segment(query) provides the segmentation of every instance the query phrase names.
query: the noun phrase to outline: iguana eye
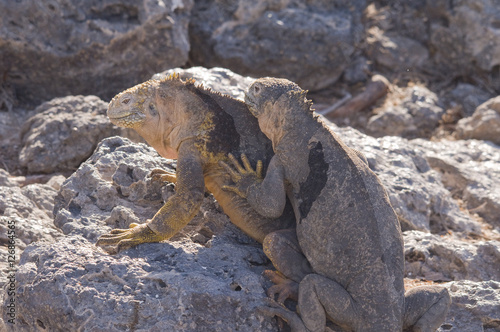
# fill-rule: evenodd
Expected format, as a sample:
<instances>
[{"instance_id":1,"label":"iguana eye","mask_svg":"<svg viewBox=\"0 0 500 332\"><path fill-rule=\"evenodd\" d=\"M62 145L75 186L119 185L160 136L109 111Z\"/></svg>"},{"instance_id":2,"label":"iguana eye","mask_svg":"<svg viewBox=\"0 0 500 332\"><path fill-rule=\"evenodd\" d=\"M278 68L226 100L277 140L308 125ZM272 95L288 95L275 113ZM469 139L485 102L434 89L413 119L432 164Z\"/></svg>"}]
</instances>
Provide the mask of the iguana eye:
<instances>
[{"instance_id":1,"label":"iguana eye","mask_svg":"<svg viewBox=\"0 0 500 332\"><path fill-rule=\"evenodd\" d=\"M255 94L259 94L261 90L260 86L259 85L255 85L254 88L254 92Z\"/></svg>"},{"instance_id":2,"label":"iguana eye","mask_svg":"<svg viewBox=\"0 0 500 332\"><path fill-rule=\"evenodd\" d=\"M152 104L149 104L149 109L150 113L152 116L156 116L158 113L154 105L155 104L150 103Z\"/></svg>"},{"instance_id":3,"label":"iguana eye","mask_svg":"<svg viewBox=\"0 0 500 332\"><path fill-rule=\"evenodd\" d=\"M129 103L130 102L130 98L125 98L127 99L122 100L122 104L126 104L125 105Z\"/></svg>"}]
</instances>

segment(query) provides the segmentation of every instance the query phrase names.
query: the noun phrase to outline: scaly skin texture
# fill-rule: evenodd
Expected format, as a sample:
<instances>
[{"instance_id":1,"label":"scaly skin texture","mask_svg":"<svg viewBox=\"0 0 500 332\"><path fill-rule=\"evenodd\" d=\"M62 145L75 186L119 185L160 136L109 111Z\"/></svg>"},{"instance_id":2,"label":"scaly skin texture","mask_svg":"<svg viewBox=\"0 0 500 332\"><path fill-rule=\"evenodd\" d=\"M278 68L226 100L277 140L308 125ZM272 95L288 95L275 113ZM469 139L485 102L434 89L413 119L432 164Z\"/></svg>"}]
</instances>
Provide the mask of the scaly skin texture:
<instances>
[{"instance_id":1,"label":"scaly skin texture","mask_svg":"<svg viewBox=\"0 0 500 332\"><path fill-rule=\"evenodd\" d=\"M233 193L222 190L223 186L232 183L230 177L217 162L227 160L228 153L239 155L244 152L253 163L261 159L266 168L273 153L270 141L260 131L256 119L252 116L243 102L194 84L194 80L183 81L177 76L172 76L161 81L151 80L131 88L115 96L108 106L108 116L114 124L135 129L162 157L178 159L176 174L156 169L151 173L154 179L176 181L176 192L149 222L138 225L134 224L128 229L116 229L100 237L96 244L113 253L146 242L156 242L169 239L187 224L198 212L204 196L205 187L212 193L232 222L255 240L262 242L267 234L274 231L295 226L295 222L291 208L282 216L276 219L264 218L253 210L244 199Z\"/></svg>"},{"instance_id":2,"label":"scaly skin texture","mask_svg":"<svg viewBox=\"0 0 500 332\"><path fill-rule=\"evenodd\" d=\"M271 139L275 153L263 180L243 158L243 165L232 159L235 170L225 165L236 184L225 188L247 199L254 209L265 216L276 216L282 214L287 196L291 200L297 223L296 231L299 244L313 271L302 278L299 285L298 305L300 316L273 302L260 310L266 314L280 316L289 323L293 331L325 331L327 318L347 331L434 331L441 325L449 308L450 298L446 289L439 287L418 287L404 293L403 272L404 267L403 244L399 223L383 187L360 153L348 147L315 116L304 91L294 83L283 79L261 78L250 87L245 100L251 111L258 119L261 130ZM266 238L267 246L279 247L290 242L284 239L276 232ZM289 266L297 263L296 258L284 254L279 257L270 257L276 265ZM275 247L274 253L281 251Z\"/></svg>"}]
</instances>

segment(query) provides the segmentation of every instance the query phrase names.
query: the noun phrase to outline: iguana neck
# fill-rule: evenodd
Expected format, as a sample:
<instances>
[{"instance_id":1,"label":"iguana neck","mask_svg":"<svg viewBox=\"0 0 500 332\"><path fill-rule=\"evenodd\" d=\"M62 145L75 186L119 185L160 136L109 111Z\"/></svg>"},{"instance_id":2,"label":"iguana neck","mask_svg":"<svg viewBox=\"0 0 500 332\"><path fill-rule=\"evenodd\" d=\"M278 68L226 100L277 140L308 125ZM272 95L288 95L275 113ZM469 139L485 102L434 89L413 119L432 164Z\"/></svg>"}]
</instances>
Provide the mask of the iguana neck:
<instances>
[{"instance_id":1,"label":"iguana neck","mask_svg":"<svg viewBox=\"0 0 500 332\"><path fill-rule=\"evenodd\" d=\"M314 116L307 103L294 103L293 105L289 105L285 108L280 104L275 104L272 110L265 112L259 119L259 124L261 129L272 142L274 151L279 146L295 145L297 141L303 141L307 142L321 125L316 116ZM295 130L299 128L302 130Z\"/></svg>"}]
</instances>

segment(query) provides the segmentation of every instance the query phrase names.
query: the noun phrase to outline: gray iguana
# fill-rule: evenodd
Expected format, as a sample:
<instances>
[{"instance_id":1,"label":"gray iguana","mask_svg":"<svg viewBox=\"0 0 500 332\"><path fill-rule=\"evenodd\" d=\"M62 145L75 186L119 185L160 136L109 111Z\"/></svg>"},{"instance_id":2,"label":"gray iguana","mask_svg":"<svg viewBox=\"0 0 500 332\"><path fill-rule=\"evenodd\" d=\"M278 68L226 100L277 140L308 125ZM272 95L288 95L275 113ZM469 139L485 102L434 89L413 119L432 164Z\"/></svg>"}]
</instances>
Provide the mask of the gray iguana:
<instances>
[{"instance_id":1,"label":"gray iguana","mask_svg":"<svg viewBox=\"0 0 500 332\"><path fill-rule=\"evenodd\" d=\"M221 162L236 184L223 188L244 197L256 211L269 218L279 216L283 211L287 196L291 200L296 218L296 235L301 249L314 272L299 277L298 309L300 316L273 301L261 309L265 314L282 317L289 323L293 331L325 331L327 318L347 331L401 331L405 329L416 331L435 331L444 320L451 301L447 290L441 287L423 286L404 291L404 266L403 241L398 220L389 202L388 196L376 175L370 170L366 160L359 152L346 146L337 135L330 131L312 111L312 103L306 99L306 92L294 83L284 79L262 78L253 83L246 95L245 101L253 115L257 117L261 130L271 139L275 153L262 180L261 170L254 171L246 158L242 156L243 166L231 155L233 166ZM289 266L304 263L287 256L288 248L283 248L282 255L270 257L275 266ZM291 241L280 241L278 232L269 239L276 242L275 247ZM286 276L297 281L297 276L290 277ZM273 252L281 252L277 247Z\"/></svg>"},{"instance_id":2,"label":"gray iguana","mask_svg":"<svg viewBox=\"0 0 500 332\"><path fill-rule=\"evenodd\" d=\"M233 193L222 190L223 186L231 183L230 177L217 162L227 159L228 152L238 155L245 153L252 161L263 160L264 169L273 155L271 143L260 131L256 120L243 102L196 85L194 80L182 81L177 74L160 81L150 80L122 92L114 97L108 106L108 116L113 123L119 126L134 128L163 158L177 158L177 169L175 174L160 170L152 170L153 179L176 181L176 192L153 217L149 222L142 224L132 224L129 229L115 229L99 238L97 245L102 246L109 252L114 252L146 242L158 242L170 238L186 225L198 212L203 199L206 187L215 197L224 211L233 223L255 240L262 242L267 234L277 230L294 227L295 221L291 207L287 209L288 212L278 218L264 218L253 210L244 199Z\"/></svg>"}]
</instances>

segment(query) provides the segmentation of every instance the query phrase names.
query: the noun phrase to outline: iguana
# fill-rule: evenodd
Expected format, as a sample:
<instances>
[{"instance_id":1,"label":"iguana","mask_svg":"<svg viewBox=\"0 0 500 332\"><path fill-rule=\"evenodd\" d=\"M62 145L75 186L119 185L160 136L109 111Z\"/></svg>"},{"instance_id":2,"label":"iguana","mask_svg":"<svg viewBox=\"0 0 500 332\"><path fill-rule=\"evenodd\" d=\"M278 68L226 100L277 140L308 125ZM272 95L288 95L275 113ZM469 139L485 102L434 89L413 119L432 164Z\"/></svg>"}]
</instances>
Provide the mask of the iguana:
<instances>
[{"instance_id":1,"label":"iguana","mask_svg":"<svg viewBox=\"0 0 500 332\"><path fill-rule=\"evenodd\" d=\"M129 229L116 229L100 237L96 244L113 253L145 242L158 242L170 238L186 225L198 212L203 199L206 187L213 195L233 223L255 240L262 242L267 234L277 230L295 227L295 222L291 206L286 213L278 218L264 218L253 210L244 199L233 193L222 190L223 186L232 183L230 178L218 162L227 159L228 152L238 155L245 153L252 161L263 160L261 167L266 168L273 154L270 141L260 132L257 121L243 102L195 84L195 80L189 79L184 81L177 74L162 80L150 80L117 94L110 102L107 113L111 122L119 126L133 128L163 157L177 159L177 169L175 174L160 170L152 170L153 179L176 181L176 191L149 222L142 224L132 224Z\"/></svg>"},{"instance_id":2,"label":"iguana","mask_svg":"<svg viewBox=\"0 0 500 332\"><path fill-rule=\"evenodd\" d=\"M387 193L360 153L346 146L336 134L329 130L319 117L313 113L311 101L306 99L306 91L287 79L263 78L253 83L246 94L245 101L253 115L257 117L261 130L271 139L275 153L263 179L260 170L254 171L247 159L242 155L242 166L235 157L231 157L233 166L221 162L236 183L224 189L236 193L247 200L254 209L264 216L272 218L282 214L287 196L291 200L296 218L298 243L314 272L303 276L299 284L298 309L300 316L275 302L260 309L266 314L279 316L288 321L293 331L324 331L327 318L347 331L401 331L406 328L415 331L435 331L444 320L451 301L447 289L439 287L423 286L404 292L404 266L403 241L397 217L390 204ZM291 259L278 263L284 265L297 264Z\"/></svg>"}]
</instances>

